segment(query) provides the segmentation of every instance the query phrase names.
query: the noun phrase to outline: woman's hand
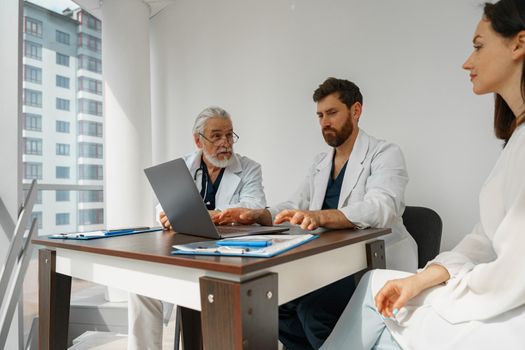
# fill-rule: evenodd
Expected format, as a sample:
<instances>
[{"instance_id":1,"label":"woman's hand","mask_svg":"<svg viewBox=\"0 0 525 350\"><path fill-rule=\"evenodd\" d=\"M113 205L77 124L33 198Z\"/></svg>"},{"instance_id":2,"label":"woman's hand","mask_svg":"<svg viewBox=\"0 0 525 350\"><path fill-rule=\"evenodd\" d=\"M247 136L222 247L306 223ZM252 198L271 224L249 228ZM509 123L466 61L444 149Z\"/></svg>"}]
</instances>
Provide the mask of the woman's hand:
<instances>
[{"instance_id":1,"label":"woman's hand","mask_svg":"<svg viewBox=\"0 0 525 350\"><path fill-rule=\"evenodd\" d=\"M418 295L425 290L445 282L450 279L450 274L446 268L438 264L432 264L425 269L417 274L405 278L388 281L378 293L375 298L375 303L378 310L384 317L392 317L396 315L399 309L405 306L407 302Z\"/></svg>"},{"instance_id":2,"label":"woman's hand","mask_svg":"<svg viewBox=\"0 0 525 350\"><path fill-rule=\"evenodd\" d=\"M375 303L379 313L386 317L391 317L395 316L400 308L404 307L408 301L418 295L421 291L417 279L417 275L411 276L410 277L388 281L378 293L375 298Z\"/></svg>"}]
</instances>

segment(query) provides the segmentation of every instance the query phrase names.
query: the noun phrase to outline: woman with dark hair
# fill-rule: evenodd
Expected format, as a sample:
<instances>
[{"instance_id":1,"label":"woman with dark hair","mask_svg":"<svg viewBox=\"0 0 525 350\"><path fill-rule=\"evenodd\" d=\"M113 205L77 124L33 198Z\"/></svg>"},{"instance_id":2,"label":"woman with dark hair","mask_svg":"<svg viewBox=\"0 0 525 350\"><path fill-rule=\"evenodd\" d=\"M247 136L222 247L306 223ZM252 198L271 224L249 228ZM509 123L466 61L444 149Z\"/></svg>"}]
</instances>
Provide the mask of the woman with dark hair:
<instances>
[{"instance_id":1,"label":"woman with dark hair","mask_svg":"<svg viewBox=\"0 0 525 350\"><path fill-rule=\"evenodd\" d=\"M321 349L440 349L519 349L525 346L525 125L525 0L502 0L494 4L485 4L483 17L477 26L473 41L474 51L462 67L469 71L475 94L495 93L495 135L504 141L505 147L480 193L480 221L474 228L452 251L442 253L416 274L385 270L377 270L365 275L332 333Z\"/></svg>"}]
</instances>

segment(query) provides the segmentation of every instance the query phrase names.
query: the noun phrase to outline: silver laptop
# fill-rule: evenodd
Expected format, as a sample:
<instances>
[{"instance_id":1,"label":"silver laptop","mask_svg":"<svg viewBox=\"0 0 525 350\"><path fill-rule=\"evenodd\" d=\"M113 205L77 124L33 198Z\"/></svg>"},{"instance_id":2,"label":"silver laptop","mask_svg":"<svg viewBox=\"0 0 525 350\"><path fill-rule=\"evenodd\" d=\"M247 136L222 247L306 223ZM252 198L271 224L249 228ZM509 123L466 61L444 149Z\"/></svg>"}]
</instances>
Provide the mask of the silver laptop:
<instances>
[{"instance_id":1,"label":"silver laptop","mask_svg":"<svg viewBox=\"0 0 525 350\"><path fill-rule=\"evenodd\" d=\"M191 175L183 159L180 158L151 167L144 170L147 177L160 203L172 226L174 231L181 233L215 239L256 234L266 234L286 231L289 228L283 227L273 227L253 225L218 226L214 224L202 199Z\"/></svg>"}]
</instances>

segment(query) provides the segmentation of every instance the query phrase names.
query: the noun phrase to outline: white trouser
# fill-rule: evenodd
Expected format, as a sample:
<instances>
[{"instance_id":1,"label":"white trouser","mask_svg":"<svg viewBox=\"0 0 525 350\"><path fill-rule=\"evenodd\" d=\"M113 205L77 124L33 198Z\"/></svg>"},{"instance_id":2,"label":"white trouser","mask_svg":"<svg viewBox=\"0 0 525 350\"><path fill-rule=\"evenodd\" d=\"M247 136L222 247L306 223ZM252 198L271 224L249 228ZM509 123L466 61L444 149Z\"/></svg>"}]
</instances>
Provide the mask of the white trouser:
<instances>
[{"instance_id":1,"label":"white trouser","mask_svg":"<svg viewBox=\"0 0 525 350\"><path fill-rule=\"evenodd\" d=\"M162 350L163 326L163 305L161 301L156 299L151 298L131 293L129 293L128 306L128 350Z\"/></svg>"}]
</instances>

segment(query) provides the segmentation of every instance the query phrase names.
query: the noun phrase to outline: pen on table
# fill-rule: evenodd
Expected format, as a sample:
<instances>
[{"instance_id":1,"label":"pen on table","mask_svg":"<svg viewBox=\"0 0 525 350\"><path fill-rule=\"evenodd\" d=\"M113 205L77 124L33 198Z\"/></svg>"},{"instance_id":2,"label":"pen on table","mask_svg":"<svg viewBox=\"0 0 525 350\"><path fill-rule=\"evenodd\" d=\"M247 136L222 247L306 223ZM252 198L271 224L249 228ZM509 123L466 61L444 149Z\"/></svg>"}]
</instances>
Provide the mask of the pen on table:
<instances>
[{"instance_id":1,"label":"pen on table","mask_svg":"<svg viewBox=\"0 0 525 350\"><path fill-rule=\"evenodd\" d=\"M223 240L221 241L217 241L216 244L220 246L237 246L258 247L264 247L268 246L272 244L271 240L250 240L246 241L238 240Z\"/></svg>"}]
</instances>

